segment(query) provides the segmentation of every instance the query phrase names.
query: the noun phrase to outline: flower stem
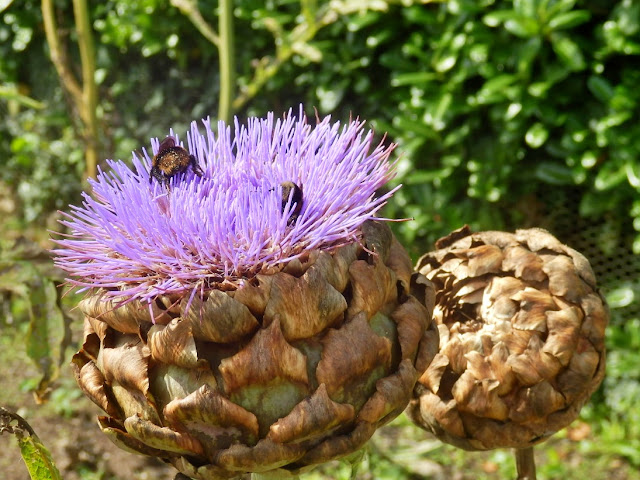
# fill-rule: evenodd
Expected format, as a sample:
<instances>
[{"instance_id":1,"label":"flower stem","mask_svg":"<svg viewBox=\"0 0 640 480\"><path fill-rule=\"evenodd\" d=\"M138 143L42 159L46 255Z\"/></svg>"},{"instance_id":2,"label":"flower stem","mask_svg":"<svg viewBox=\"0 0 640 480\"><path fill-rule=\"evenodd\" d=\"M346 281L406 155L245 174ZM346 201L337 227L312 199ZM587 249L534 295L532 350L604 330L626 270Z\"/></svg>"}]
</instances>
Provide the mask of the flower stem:
<instances>
[{"instance_id":1,"label":"flower stem","mask_svg":"<svg viewBox=\"0 0 640 480\"><path fill-rule=\"evenodd\" d=\"M535 461L533 453L533 447L526 447L528 448L517 449L515 450L517 471L517 480L536 480L536 474Z\"/></svg>"},{"instance_id":2,"label":"flower stem","mask_svg":"<svg viewBox=\"0 0 640 480\"><path fill-rule=\"evenodd\" d=\"M276 473L272 473L267 472L263 473L251 473L250 480L276 480L280 478L284 479L291 480L299 479L300 477L296 475L286 474L279 475Z\"/></svg>"}]
</instances>

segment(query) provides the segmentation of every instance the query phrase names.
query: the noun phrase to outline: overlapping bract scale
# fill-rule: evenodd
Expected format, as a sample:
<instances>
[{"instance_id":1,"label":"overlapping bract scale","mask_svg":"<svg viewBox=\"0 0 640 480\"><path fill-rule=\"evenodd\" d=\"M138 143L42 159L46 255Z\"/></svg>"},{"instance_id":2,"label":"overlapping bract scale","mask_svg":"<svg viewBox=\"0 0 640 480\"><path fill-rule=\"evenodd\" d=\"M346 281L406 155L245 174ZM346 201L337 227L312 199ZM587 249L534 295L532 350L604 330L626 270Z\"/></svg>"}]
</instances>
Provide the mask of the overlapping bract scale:
<instances>
[{"instance_id":1,"label":"overlapping bract scale","mask_svg":"<svg viewBox=\"0 0 640 480\"><path fill-rule=\"evenodd\" d=\"M519 230L514 234L503 232L472 233L465 227L440 240L435 251L427 253L418 262L416 269L434 282L436 293L434 316L440 335L439 351L419 380L409 411L414 422L446 441L465 449L490 449L502 447L526 448L545 439L570 423L603 379L605 368L604 334L608 319L608 311L596 286L593 272L584 256L561 243L549 233L540 229Z\"/></svg>"}]
</instances>

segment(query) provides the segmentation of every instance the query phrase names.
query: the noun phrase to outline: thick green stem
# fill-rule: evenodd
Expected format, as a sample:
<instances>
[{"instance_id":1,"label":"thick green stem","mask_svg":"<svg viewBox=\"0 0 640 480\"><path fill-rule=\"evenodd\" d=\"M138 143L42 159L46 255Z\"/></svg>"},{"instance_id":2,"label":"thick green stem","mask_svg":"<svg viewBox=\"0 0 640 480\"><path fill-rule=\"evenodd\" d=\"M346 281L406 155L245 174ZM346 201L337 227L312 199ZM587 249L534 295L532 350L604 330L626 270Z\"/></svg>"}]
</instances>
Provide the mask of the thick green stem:
<instances>
[{"instance_id":1,"label":"thick green stem","mask_svg":"<svg viewBox=\"0 0 640 480\"><path fill-rule=\"evenodd\" d=\"M82 96L81 115L83 119L85 129L86 155L86 177L95 177L98 159L98 131L97 108L97 86L95 80L95 52L89 14L86 0L73 0L75 21L82 68Z\"/></svg>"},{"instance_id":2,"label":"thick green stem","mask_svg":"<svg viewBox=\"0 0 640 480\"><path fill-rule=\"evenodd\" d=\"M232 104L235 93L235 48L234 35L233 4L233 0L220 0L218 17L220 41L219 49L220 91L218 115L219 119L229 123L233 114Z\"/></svg>"}]
</instances>

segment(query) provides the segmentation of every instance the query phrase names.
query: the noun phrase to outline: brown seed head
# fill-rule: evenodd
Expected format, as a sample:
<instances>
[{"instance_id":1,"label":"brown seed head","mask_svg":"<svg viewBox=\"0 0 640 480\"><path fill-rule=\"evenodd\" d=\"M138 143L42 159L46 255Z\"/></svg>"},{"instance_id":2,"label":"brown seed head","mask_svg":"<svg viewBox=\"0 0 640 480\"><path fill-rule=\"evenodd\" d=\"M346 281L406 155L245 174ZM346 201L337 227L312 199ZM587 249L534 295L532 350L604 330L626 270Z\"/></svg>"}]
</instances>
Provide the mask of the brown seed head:
<instances>
[{"instance_id":1,"label":"brown seed head","mask_svg":"<svg viewBox=\"0 0 640 480\"><path fill-rule=\"evenodd\" d=\"M434 316L440 335L440 348L433 361L421 377L408 412L414 422L446 441L465 449L489 449L501 447L525 448L543 440L575 419L580 409L603 379L605 366L604 336L608 313L587 260L578 252L562 244L546 231L539 229L519 230L514 234L502 232L485 232L473 234L467 229L462 229L439 241L437 250L426 254L418 262L416 269L436 285L436 302Z\"/></svg>"}]
</instances>

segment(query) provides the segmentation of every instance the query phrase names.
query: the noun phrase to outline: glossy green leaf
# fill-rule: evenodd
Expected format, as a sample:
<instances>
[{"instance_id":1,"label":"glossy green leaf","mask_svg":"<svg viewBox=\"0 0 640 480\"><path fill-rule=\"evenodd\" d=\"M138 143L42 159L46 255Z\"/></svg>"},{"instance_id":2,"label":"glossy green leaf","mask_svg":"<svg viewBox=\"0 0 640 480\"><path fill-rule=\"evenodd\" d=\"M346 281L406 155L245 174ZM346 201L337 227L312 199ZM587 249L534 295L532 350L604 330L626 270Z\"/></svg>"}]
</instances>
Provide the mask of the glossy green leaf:
<instances>
[{"instance_id":1,"label":"glossy green leaf","mask_svg":"<svg viewBox=\"0 0 640 480\"><path fill-rule=\"evenodd\" d=\"M494 77L486 81L482 87L480 94L489 95L504 90L504 88L514 83L517 79L516 75L507 74L503 74Z\"/></svg>"},{"instance_id":2,"label":"glossy green leaf","mask_svg":"<svg viewBox=\"0 0 640 480\"><path fill-rule=\"evenodd\" d=\"M515 16L503 22L506 30L515 35L522 38L528 38L539 34L540 30L540 24L534 19L529 17L519 16Z\"/></svg>"},{"instance_id":3,"label":"glossy green leaf","mask_svg":"<svg viewBox=\"0 0 640 480\"><path fill-rule=\"evenodd\" d=\"M513 0L513 3L515 11L522 15L529 17L533 17L536 13L536 9L538 5L539 0Z\"/></svg>"},{"instance_id":4,"label":"glossy green leaf","mask_svg":"<svg viewBox=\"0 0 640 480\"><path fill-rule=\"evenodd\" d=\"M515 75L505 74L503 75L499 75L485 82L480 90L475 97L479 105L480 104L488 104L502 101L508 98L508 87L517 82L518 78Z\"/></svg>"},{"instance_id":5,"label":"glossy green leaf","mask_svg":"<svg viewBox=\"0 0 640 480\"><path fill-rule=\"evenodd\" d=\"M620 112L615 112L602 118L596 123L595 122L594 130L599 133L604 133L608 130L624 123L632 117L633 113L629 111L622 111Z\"/></svg>"},{"instance_id":6,"label":"glossy green leaf","mask_svg":"<svg viewBox=\"0 0 640 480\"><path fill-rule=\"evenodd\" d=\"M551 39L552 48L564 64L568 66L572 70L576 71L584 69L586 66L586 62L583 54L580 48L572 39L565 35L561 34L552 34Z\"/></svg>"},{"instance_id":7,"label":"glossy green leaf","mask_svg":"<svg viewBox=\"0 0 640 480\"><path fill-rule=\"evenodd\" d=\"M591 13L587 10L574 10L567 12L561 13L553 17L548 21L547 26L550 31L553 31L565 29L569 29L587 22L591 17Z\"/></svg>"},{"instance_id":8,"label":"glossy green leaf","mask_svg":"<svg viewBox=\"0 0 640 480\"><path fill-rule=\"evenodd\" d=\"M545 13L548 17L552 18L564 12L567 12L574 8L577 0L559 0L548 2L548 8L545 9Z\"/></svg>"},{"instance_id":9,"label":"glossy green leaf","mask_svg":"<svg viewBox=\"0 0 640 480\"><path fill-rule=\"evenodd\" d=\"M435 129L439 131L443 129L446 125L444 119L450 107L453 100L453 95L448 92L443 94L436 106L433 112L433 124Z\"/></svg>"},{"instance_id":10,"label":"glossy green leaf","mask_svg":"<svg viewBox=\"0 0 640 480\"><path fill-rule=\"evenodd\" d=\"M627 174L625 166L620 166L616 168L616 166L612 166L608 167L606 166L598 172L594 182L595 189L603 191L610 190L626 180Z\"/></svg>"},{"instance_id":11,"label":"glossy green leaf","mask_svg":"<svg viewBox=\"0 0 640 480\"><path fill-rule=\"evenodd\" d=\"M545 126L540 122L536 122L529 128L525 135L525 140L528 145L533 148L538 148L544 144L548 138L549 132Z\"/></svg>"},{"instance_id":12,"label":"glossy green leaf","mask_svg":"<svg viewBox=\"0 0 640 480\"><path fill-rule=\"evenodd\" d=\"M547 184L560 186L567 185L573 185L574 183L573 173L571 169L565 165L551 162L543 162L538 164L535 170L535 177Z\"/></svg>"},{"instance_id":13,"label":"glossy green leaf","mask_svg":"<svg viewBox=\"0 0 640 480\"><path fill-rule=\"evenodd\" d=\"M7 9L13 2L13 0L0 0L0 12L1 12Z\"/></svg>"},{"instance_id":14,"label":"glossy green leaf","mask_svg":"<svg viewBox=\"0 0 640 480\"><path fill-rule=\"evenodd\" d=\"M513 18L517 16L516 12L512 10L498 10L485 14L482 18L483 23L490 27L496 27L505 21Z\"/></svg>"},{"instance_id":15,"label":"glossy green leaf","mask_svg":"<svg viewBox=\"0 0 640 480\"><path fill-rule=\"evenodd\" d=\"M628 181L631 186L639 190L640 190L640 158L634 161L630 161L625 164L625 169Z\"/></svg>"},{"instance_id":16,"label":"glossy green leaf","mask_svg":"<svg viewBox=\"0 0 640 480\"><path fill-rule=\"evenodd\" d=\"M518 60L518 71L522 73L530 71L541 49L543 44L542 40L538 35L527 40L523 46L519 49Z\"/></svg>"},{"instance_id":17,"label":"glossy green leaf","mask_svg":"<svg viewBox=\"0 0 640 480\"><path fill-rule=\"evenodd\" d=\"M434 68L437 72L442 73L446 72L452 69L455 65L457 61L457 56L453 53L445 53L436 59L433 65Z\"/></svg>"},{"instance_id":18,"label":"glossy green leaf","mask_svg":"<svg viewBox=\"0 0 640 480\"><path fill-rule=\"evenodd\" d=\"M587 81L587 85L592 94L599 100L604 103L609 103L615 92L608 80L600 76L596 75L591 75Z\"/></svg>"},{"instance_id":19,"label":"glossy green leaf","mask_svg":"<svg viewBox=\"0 0 640 480\"><path fill-rule=\"evenodd\" d=\"M429 72L416 72L414 73L406 73L393 76L391 80L391 85L395 87L399 86L421 84L430 82L437 79L438 77L435 73Z\"/></svg>"},{"instance_id":20,"label":"glossy green leaf","mask_svg":"<svg viewBox=\"0 0 640 480\"><path fill-rule=\"evenodd\" d=\"M522 110L522 105L523 104L514 102L509 105L506 110L504 114L504 119L508 121L509 120L511 120L517 116Z\"/></svg>"}]
</instances>

